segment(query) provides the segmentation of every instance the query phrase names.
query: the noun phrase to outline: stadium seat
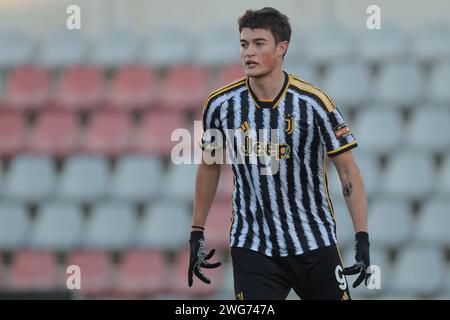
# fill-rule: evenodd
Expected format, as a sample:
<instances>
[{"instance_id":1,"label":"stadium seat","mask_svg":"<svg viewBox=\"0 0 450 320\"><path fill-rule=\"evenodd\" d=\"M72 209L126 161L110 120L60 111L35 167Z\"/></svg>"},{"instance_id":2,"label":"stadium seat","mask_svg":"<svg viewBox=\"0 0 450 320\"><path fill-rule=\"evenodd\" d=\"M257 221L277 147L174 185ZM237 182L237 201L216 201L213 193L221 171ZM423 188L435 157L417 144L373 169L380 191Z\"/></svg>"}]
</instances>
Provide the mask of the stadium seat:
<instances>
[{"instance_id":1,"label":"stadium seat","mask_svg":"<svg viewBox=\"0 0 450 320\"><path fill-rule=\"evenodd\" d=\"M22 66L13 70L9 77L8 83L5 92L4 99L6 103L19 110L36 109L45 105L48 101L50 96L51 82L50 75L47 70L39 67L31 66Z\"/></svg>"},{"instance_id":2,"label":"stadium seat","mask_svg":"<svg viewBox=\"0 0 450 320\"><path fill-rule=\"evenodd\" d=\"M432 25L414 34L414 36L411 48L411 52L414 57L420 61L429 62L433 62L437 61L441 59L446 59L450 54L450 43L448 40L448 36L450 29L447 24L441 25Z\"/></svg>"},{"instance_id":3,"label":"stadium seat","mask_svg":"<svg viewBox=\"0 0 450 320\"><path fill-rule=\"evenodd\" d=\"M170 113L165 110L163 111L155 110L145 114L139 127L136 138L134 142L136 151L141 153L164 156L170 156L173 146L177 143L171 141L171 133L176 129L185 127L183 116L179 113Z\"/></svg>"},{"instance_id":4,"label":"stadium seat","mask_svg":"<svg viewBox=\"0 0 450 320\"><path fill-rule=\"evenodd\" d=\"M205 234L205 238L209 246L213 248L220 249L228 249L229 245L229 238L230 228L232 213L231 205L230 201L221 201L215 200L213 203L209 213L205 228L206 228Z\"/></svg>"},{"instance_id":5,"label":"stadium seat","mask_svg":"<svg viewBox=\"0 0 450 320\"><path fill-rule=\"evenodd\" d=\"M446 156L446 160L443 165L441 169L437 175L437 177L435 185L435 192L440 196L449 198L450 196L450 152L448 152Z\"/></svg>"},{"instance_id":6,"label":"stadium seat","mask_svg":"<svg viewBox=\"0 0 450 320\"><path fill-rule=\"evenodd\" d=\"M30 202L35 202L46 201L53 194L55 185L54 184L56 179L55 172L51 158L46 156L19 155L13 159L6 178L5 185L4 196L8 197L11 200Z\"/></svg>"},{"instance_id":7,"label":"stadium seat","mask_svg":"<svg viewBox=\"0 0 450 320\"><path fill-rule=\"evenodd\" d=\"M405 55L408 49L408 39L406 35L402 33L399 29L391 25L383 25L382 29L376 31L365 29L364 32L361 32L358 38L358 42L356 47L357 55L362 58L365 62L370 63L382 64L386 62L391 62L400 61Z\"/></svg>"},{"instance_id":8,"label":"stadium seat","mask_svg":"<svg viewBox=\"0 0 450 320\"><path fill-rule=\"evenodd\" d=\"M426 109L421 108L414 111L405 132L405 138L407 146L411 149L423 152L433 152L438 153L449 149L450 145L450 113L448 109L444 107L440 108Z\"/></svg>"},{"instance_id":9,"label":"stadium seat","mask_svg":"<svg viewBox=\"0 0 450 320\"><path fill-rule=\"evenodd\" d=\"M326 63L331 64L338 61L341 62L350 59L353 55L353 50L354 40L350 34L340 25L322 25L314 32L310 33L307 39L307 45L305 48L307 58L311 63L316 64Z\"/></svg>"},{"instance_id":10,"label":"stadium seat","mask_svg":"<svg viewBox=\"0 0 450 320\"><path fill-rule=\"evenodd\" d=\"M284 65L289 65L292 63L296 63L302 61L306 61L307 57L307 46L308 46L307 42L308 40L305 34L298 34L296 30L291 36L291 41L290 39L288 50L284 58ZM286 71L291 72L287 68Z\"/></svg>"},{"instance_id":11,"label":"stadium seat","mask_svg":"<svg viewBox=\"0 0 450 320\"><path fill-rule=\"evenodd\" d=\"M447 199L435 199L427 202L422 209L417 222L417 230L415 233L415 239L420 243L435 246L450 247L450 234L449 230L450 222L450 201Z\"/></svg>"},{"instance_id":12,"label":"stadium seat","mask_svg":"<svg viewBox=\"0 0 450 320\"><path fill-rule=\"evenodd\" d=\"M287 61L285 65L284 70L290 74L291 74L306 82L314 84L316 84L318 77L315 68L314 68L310 65L303 62L295 61L290 61L292 62Z\"/></svg>"},{"instance_id":13,"label":"stadium seat","mask_svg":"<svg viewBox=\"0 0 450 320\"><path fill-rule=\"evenodd\" d=\"M357 117L350 128L355 136L359 144L358 148L363 152L371 154L378 153L387 153L397 149L401 142L403 130L402 118L400 113L398 110L386 109L382 109L376 106L369 108Z\"/></svg>"},{"instance_id":14,"label":"stadium seat","mask_svg":"<svg viewBox=\"0 0 450 320\"><path fill-rule=\"evenodd\" d=\"M144 109L148 108L156 101L158 92L156 75L153 69L140 66L124 66L119 68L113 78L110 93L108 96L110 102L126 110L135 109Z\"/></svg>"},{"instance_id":15,"label":"stadium seat","mask_svg":"<svg viewBox=\"0 0 450 320\"><path fill-rule=\"evenodd\" d=\"M352 62L350 63L345 63L333 65L330 69L322 85L327 94L331 97L339 108L344 108L348 106L360 107L368 98L369 90L370 86L369 71L364 64Z\"/></svg>"},{"instance_id":16,"label":"stadium seat","mask_svg":"<svg viewBox=\"0 0 450 320\"><path fill-rule=\"evenodd\" d=\"M69 66L69 65L82 64L86 62L86 55L88 46L88 42L79 33L67 30L52 33L44 40L38 53L37 60L38 64L42 65L48 68L57 69Z\"/></svg>"},{"instance_id":17,"label":"stadium seat","mask_svg":"<svg viewBox=\"0 0 450 320\"><path fill-rule=\"evenodd\" d=\"M187 268L189 265L189 250L180 250L178 253L172 266L171 276L169 283L169 291L174 294L183 295L189 295L192 297L204 297L206 298L216 293L223 283L223 270L219 269L202 269L202 271L211 281L210 285L203 282L194 276L194 279L192 287L187 287ZM216 252L216 253L211 260L212 262L221 261L223 262L223 258L220 254L220 252ZM205 251L209 252L208 247Z\"/></svg>"},{"instance_id":18,"label":"stadium seat","mask_svg":"<svg viewBox=\"0 0 450 320\"><path fill-rule=\"evenodd\" d=\"M29 221L25 207L22 205L12 203L2 200L0 207L0 250L13 250L21 247L25 245L28 238L29 226Z\"/></svg>"},{"instance_id":19,"label":"stadium seat","mask_svg":"<svg viewBox=\"0 0 450 320\"><path fill-rule=\"evenodd\" d=\"M345 200L341 199L332 202L336 223L336 234L338 242L340 248L352 247L353 249L355 230L353 224L352 219L347 206Z\"/></svg>"},{"instance_id":20,"label":"stadium seat","mask_svg":"<svg viewBox=\"0 0 450 320\"><path fill-rule=\"evenodd\" d=\"M428 155L423 153L419 154L411 151L404 152L395 154L391 159L383 176L383 196L391 198L398 198L415 200L424 199L432 192L432 188L436 177L434 171L432 162Z\"/></svg>"},{"instance_id":21,"label":"stadium seat","mask_svg":"<svg viewBox=\"0 0 450 320\"><path fill-rule=\"evenodd\" d=\"M167 271L165 253L161 251L148 250L130 249L132 250L125 251L122 257L122 261L118 271L117 290L119 295L124 295L131 298L145 298L165 291L169 277Z\"/></svg>"},{"instance_id":22,"label":"stadium seat","mask_svg":"<svg viewBox=\"0 0 450 320\"><path fill-rule=\"evenodd\" d=\"M110 295L114 287L114 269L109 255L107 252L99 250L79 250L70 252L67 261L67 267L70 265L75 265L79 267L82 275L81 280L81 293L87 297L100 297L103 295Z\"/></svg>"},{"instance_id":23,"label":"stadium seat","mask_svg":"<svg viewBox=\"0 0 450 320\"><path fill-rule=\"evenodd\" d=\"M55 257L51 252L43 250L26 250L15 252L10 269L8 288L15 291L44 291L58 289L62 286L62 280L58 268Z\"/></svg>"},{"instance_id":24,"label":"stadium seat","mask_svg":"<svg viewBox=\"0 0 450 320\"><path fill-rule=\"evenodd\" d=\"M7 156L9 157L23 150L25 142L27 136L25 119L23 118L21 114L5 108L6 109L0 109L0 153L3 157Z\"/></svg>"},{"instance_id":25,"label":"stadium seat","mask_svg":"<svg viewBox=\"0 0 450 320\"><path fill-rule=\"evenodd\" d=\"M75 114L59 109L50 110L40 113L37 122L28 142L27 147L31 152L36 153L50 154L56 156L65 156L77 150L79 139L79 133L78 120Z\"/></svg>"},{"instance_id":26,"label":"stadium seat","mask_svg":"<svg viewBox=\"0 0 450 320\"><path fill-rule=\"evenodd\" d=\"M398 293L407 296L416 295L429 296L437 293L443 288L446 281L443 281L445 274L445 265L442 250L434 247L410 246L406 250L401 252L398 258L393 271L393 276L392 289Z\"/></svg>"},{"instance_id":27,"label":"stadium seat","mask_svg":"<svg viewBox=\"0 0 450 320\"><path fill-rule=\"evenodd\" d=\"M112 110L108 109L95 112L92 117L90 123L87 128L84 142L81 148L88 153L95 154L102 154L106 156L116 156L127 151L131 143L131 136L132 124L128 114L118 110Z\"/></svg>"},{"instance_id":28,"label":"stadium seat","mask_svg":"<svg viewBox=\"0 0 450 320\"><path fill-rule=\"evenodd\" d=\"M428 84L427 97L428 100L439 104L447 104L450 100L450 90L448 90L448 83L450 83L450 62L443 62L435 65L432 69L430 77L430 80Z\"/></svg>"},{"instance_id":29,"label":"stadium seat","mask_svg":"<svg viewBox=\"0 0 450 320\"><path fill-rule=\"evenodd\" d=\"M371 238L376 239L377 246L385 248L399 248L408 243L412 238L414 223L407 202L400 200L385 200L381 198L370 205L368 223L370 227Z\"/></svg>"},{"instance_id":30,"label":"stadium seat","mask_svg":"<svg viewBox=\"0 0 450 320\"><path fill-rule=\"evenodd\" d=\"M212 90L216 90L228 84L244 77L245 76L244 71L244 67L243 69L242 63L237 63L235 64L231 64L224 67L219 71L219 75L218 76L217 81L213 87L208 89Z\"/></svg>"},{"instance_id":31,"label":"stadium seat","mask_svg":"<svg viewBox=\"0 0 450 320\"><path fill-rule=\"evenodd\" d=\"M164 180L163 186L164 194L167 198L173 201L191 201L194 195L195 177L196 176L197 166L192 164L184 164L178 165L172 164L169 168Z\"/></svg>"},{"instance_id":32,"label":"stadium seat","mask_svg":"<svg viewBox=\"0 0 450 320\"><path fill-rule=\"evenodd\" d=\"M34 46L32 42L29 38L19 31L7 30L3 30L0 34L0 46L2 49L0 52L0 68L10 68L29 63L32 61L33 49Z\"/></svg>"},{"instance_id":33,"label":"stadium seat","mask_svg":"<svg viewBox=\"0 0 450 320\"><path fill-rule=\"evenodd\" d=\"M154 35L146 44L144 50L142 58L144 62L153 66L166 67L172 65L180 65L188 62L193 58L192 43L192 38L185 30L179 29L175 29L172 27L166 26L168 27L162 27L158 30L155 30Z\"/></svg>"},{"instance_id":34,"label":"stadium seat","mask_svg":"<svg viewBox=\"0 0 450 320\"><path fill-rule=\"evenodd\" d=\"M0 162L0 195L1 197L4 181L4 176L2 164L1 159Z\"/></svg>"},{"instance_id":35,"label":"stadium seat","mask_svg":"<svg viewBox=\"0 0 450 320\"><path fill-rule=\"evenodd\" d=\"M420 70L418 65L411 62L403 62L399 63L387 63L382 66L379 76L375 81L372 87L373 90L372 95L377 102L384 103L390 103L400 105L412 105L414 104L423 97L424 89L424 78Z\"/></svg>"},{"instance_id":36,"label":"stadium seat","mask_svg":"<svg viewBox=\"0 0 450 320\"><path fill-rule=\"evenodd\" d=\"M65 69L62 75L56 95L56 102L60 103L66 108L78 110L84 110L93 108L99 105L103 101L104 87L102 72L97 67L79 66L74 65Z\"/></svg>"},{"instance_id":37,"label":"stadium seat","mask_svg":"<svg viewBox=\"0 0 450 320\"><path fill-rule=\"evenodd\" d=\"M161 192L160 187L162 180L163 165L159 158L150 156L126 155L119 159L114 173L111 178L112 180L109 193L110 197L123 201L142 202L157 198Z\"/></svg>"},{"instance_id":38,"label":"stadium seat","mask_svg":"<svg viewBox=\"0 0 450 320\"><path fill-rule=\"evenodd\" d=\"M30 247L43 249L65 251L80 245L81 243L83 227L82 213L79 207L73 204L58 202L52 202L41 206L38 214L33 224L30 235Z\"/></svg>"},{"instance_id":39,"label":"stadium seat","mask_svg":"<svg viewBox=\"0 0 450 320\"><path fill-rule=\"evenodd\" d=\"M191 224L190 217L190 213L185 205L176 204L172 202L163 202L159 201L154 205L147 207L142 220L139 225L139 229L137 234L138 238L138 242L141 247L152 248L163 250L176 250L188 241L189 237L189 232Z\"/></svg>"},{"instance_id":40,"label":"stadium seat","mask_svg":"<svg viewBox=\"0 0 450 320\"><path fill-rule=\"evenodd\" d=\"M95 201L104 196L108 185L109 176L107 163L103 157L93 156L73 155L65 161L59 180L58 191L58 196L62 199L84 202L90 202Z\"/></svg>"},{"instance_id":41,"label":"stadium seat","mask_svg":"<svg viewBox=\"0 0 450 320\"><path fill-rule=\"evenodd\" d=\"M86 228L86 234L84 240L84 246L87 248L95 248L109 250L121 250L135 244L135 234L137 227L137 217L133 207L126 204L113 202L99 203L92 210L91 215Z\"/></svg>"},{"instance_id":42,"label":"stadium seat","mask_svg":"<svg viewBox=\"0 0 450 320\"><path fill-rule=\"evenodd\" d=\"M189 65L184 65L170 68L167 73L162 85L160 99L163 104L171 108L182 110L198 108L203 105L207 95L208 95L208 74L207 69L199 66Z\"/></svg>"},{"instance_id":43,"label":"stadium seat","mask_svg":"<svg viewBox=\"0 0 450 320\"><path fill-rule=\"evenodd\" d=\"M195 60L199 64L214 67L227 64L234 62L239 61L240 57L239 48L239 34L237 30L222 26L218 26L204 31L196 41L197 42Z\"/></svg>"},{"instance_id":44,"label":"stadium seat","mask_svg":"<svg viewBox=\"0 0 450 320\"><path fill-rule=\"evenodd\" d=\"M135 35L124 29L112 29L99 36L93 48L91 59L93 64L106 68L114 68L123 65L131 64L137 61L139 46L139 41Z\"/></svg>"},{"instance_id":45,"label":"stadium seat","mask_svg":"<svg viewBox=\"0 0 450 320\"><path fill-rule=\"evenodd\" d=\"M62 199L85 202L90 202L98 200L105 195L109 180L108 165L103 157L95 156L73 155L66 160L60 176L58 190L58 196Z\"/></svg>"}]
</instances>

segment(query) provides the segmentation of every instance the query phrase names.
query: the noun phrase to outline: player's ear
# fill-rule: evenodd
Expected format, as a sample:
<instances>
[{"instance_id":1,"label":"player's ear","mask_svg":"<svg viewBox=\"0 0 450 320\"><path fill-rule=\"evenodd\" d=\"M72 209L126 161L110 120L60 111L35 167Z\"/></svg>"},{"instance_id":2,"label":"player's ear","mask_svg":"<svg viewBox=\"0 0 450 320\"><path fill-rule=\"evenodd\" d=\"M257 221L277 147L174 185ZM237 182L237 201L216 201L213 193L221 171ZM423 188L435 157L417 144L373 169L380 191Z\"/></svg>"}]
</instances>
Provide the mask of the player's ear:
<instances>
[{"instance_id":1,"label":"player's ear","mask_svg":"<svg viewBox=\"0 0 450 320\"><path fill-rule=\"evenodd\" d=\"M277 46L277 50L279 55L284 56L288 49L289 43L288 41L280 41Z\"/></svg>"}]
</instances>

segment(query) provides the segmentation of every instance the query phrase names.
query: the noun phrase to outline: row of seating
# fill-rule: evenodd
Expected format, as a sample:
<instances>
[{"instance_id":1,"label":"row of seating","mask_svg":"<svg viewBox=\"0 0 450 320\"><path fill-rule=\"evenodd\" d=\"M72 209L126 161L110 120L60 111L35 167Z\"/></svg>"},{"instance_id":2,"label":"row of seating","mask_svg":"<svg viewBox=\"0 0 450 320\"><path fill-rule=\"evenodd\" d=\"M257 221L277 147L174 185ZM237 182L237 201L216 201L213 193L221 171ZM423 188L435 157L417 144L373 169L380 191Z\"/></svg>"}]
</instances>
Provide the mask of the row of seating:
<instances>
[{"instance_id":1,"label":"row of seating","mask_svg":"<svg viewBox=\"0 0 450 320\"><path fill-rule=\"evenodd\" d=\"M175 129L184 128L195 134L193 121L202 121L201 108L191 121L184 113L174 113L164 109L155 109L141 114L137 124L134 115L117 109L105 108L91 113L86 124L86 117L60 108L55 108L39 112L32 127L28 122L28 117L8 109L0 110L0 156L10 156L24 151L62 156L77 152L84 152L116 156L126 152L137 152L168 156L177 141L171 141L171 135ZM450 108L435 107L428 109L416 109L410 116L408 121L404 121L403 114L400 110L391 110L373 108L357 114L353 119L346 119L365 153L387 153L403 148L443 154L450 146ZM192 136L190 144L194 145L196 137ZM202 130L199 122L197 132Z\"/></svg>"},{"instance_id":2,"label":"row of seating","mask_svg":"<svg viewBox=\"0 0 450 320\"><path fill-rule=\"evenodd\" d=\"M152 202L148 204L142 215L138 214L133 206L115 201L98 203L92 208L87 216L80 207L72 203L57 201L52 201L39 207L36 217L30 219L28 213L22 205L5 202L0 205L0 248L4 250L13 250L23 247L62 251L77 248L98 248L112 250L120 250L124 248L135 246L168 250L177 250L186 243L192 214L185 204L177 204L173 202ZM226 248L228 244L228 230L226 226L230 224L231 214L230 202L216 201L206 234L209 243L219 248Z\"/></svg>"},{"instance_id":3,"label":"row of seating","mask_svg":"<svg viewBox=\"0 0 450 320\"><path fill-rule=\"evenodd\" d=\"M88 127L83 129L83 118L72 112L62 109L50 109L39 114L36 125L31 129L27 117L11 110L0 110L0 156L11 156L18 153L25 152L63 156L77 152L95 153L111 156L116 156L126 152L132 152L166 156L170 155L173 147L178 141L171 142L172 131L179 128L190 128L194 125L186 121L183 114L172 113L168 110L156 109L142 115L139 125L136 125L132 115L116 109L105 109L92 114ZM201 115L197 115L197 119L201 119Z\"/></svg>"},{"instance_id":4,"label":"row of seating","mask_svg":"<svg viewBox=\"0 0 450 320\"><path fill-rule=\"evenodd\" d=\"M66 288L66 281L72 269L67 269L71 265L79 266L81 273L81 289L77 292L84 297L93 298L98 297L143 298L169 296L182 298L202 297L207 298L217 297L233 299L233 280L231 263L228 251L219 250L215 258L225 263L221 268L206 272L212 283L207 285L197 280L190 289L187 285L187 272L189 253L187 249L178 250L170 263L165 252L151 249L130 249L123 252L118 262L114 262L110 254L101 250L76 250L69 252L63 262L58 262L55 255L50 251L40 250L20 250L15 253L10 265L0 264L0 288L14 291L27 290L41 291ZM450 266L446 263L444 251L432 247L422 246L412 246L400 252L393 262L385 252L376 249L372 250L372 264L379 268L375 274L380 277L378 289L370 290L362 286L351 291L353 297L372 297L391 294L395 294L410 297L424 297L431 298L450 294L450 283L441 279L447 279L450 274ZM344 265L354 263L353 249L344 251ZM354 280L348 276L350 283Z\"/></svg>"},{"instance_id":5,"label":"row of seating","mask_svg":"<svg viewBox=\"0 0 450 320\"><path fill-rule=\"evenodd\" d=\"M88 40L79 30L52 33L40 42L38 49L30 38L20 32L3 30L0 34L0 43L3 49L0 55L0 67L14 66L32 61L53 68L57 68L77 63L90 63L110 67L138 61L158 66L162 66L192 62L208 65L220 65L238 59L239 55L239 37L238 30L219 26L205 30L200 34L190 34L185 30L167 26L154 32L154 36L147 40L141 39L127 30L112 29L94 39ZM300 57L312 63L331 63L345 59L353 59L356 55L369 62L377 62L389 60L400 60L408 55L426 63L450 55L450 46L448 42L448 25L436 25L418 32L404 32L391 25L375 31L366 30L354 35L340 25L322 25L315 30L310 30L307 35L295 30L291 42L289 57Z\"/></svg>"},{"instance_id":6,"label":"row of seating","mask_svg":"<svg viewBox=\"0 0 450 320\"><path fill-rule=\"evenodd\" d=\"M366 191L369 196L376 196L380 195L388 198L397 198L414 200L426 199L431 196L436 195L445 197L449 194L450 178L450 157L446 158L439 168L436 168L434 162L428 153L419 153L415 150L404 151L396 150L389 158L383 169L380 164L372 154L362 153L362 150L354 150L355 158L363 177ZM333 166L329 164L328 177L331 195L341 195L342 188L338 174Z\"/></svg>"},{"instance_id":7,"label":"row of seating","mask_svg":"<svg viewBox=\"0 0 450 320\"><path fill-rule=\"evenodd\" d=\"M127 109L140 109L159 104L178 109L191 109L200 107L209 92L243 76L243 68L239 63L223 67L217 76L204 67L192 65L175 66L169 69L163 78L154 69L137 65L119 66L110 83L103 75L102 70L96 66L85 66L75 65L67 67L58 79L53 79L48 69L36 66L20 66L13 70L4 85L0 79L0 98L4 90L2 101L6 104L20 110L36 109L48 105L51 101L69 108L85 110L104 104L111 104ZM325 75L319 77L316 69L311 65L287 62L285 70L317 85L328 92L339 105L357 107L370 101L394 106L413 105L426 100L436 104L444 104L450 102L450 95L446 85L450 80L450 65L449 61L435 65L428 77L416 63L404 61L384 64L377 75L373 75L368 67L360 63L353 61L332 66Z\"/></svg>"},{"instance_id":8,"label":"row of seating","mask_svg":"<svg viewBox=\"0 0 450 320\"><path fill-rule=\"evenodd\" d=\"M80 205L55 199L47 203L39 205L32 219L24 206L6 201L0 205L0 248L10 250L21 247L42 248L62 251L77 247L98 248L117 250L136 245L167 250L174 250L183 245L187 238L192 213L190 205L173 201L147 201L141 212L132 205L114 200L97 202L86 212ZM412 242L435 245L450 248L450 236L448 232L450 202L445 198L434 198L425 200L416 216L412 215L411 203L397 199L378 198L370 201L369 223L372 235L376 240L376 246L389 249L403 247ZM210 219L208 219L206 235L209 244L223 249L228 246L228 228L231 218L231 201L218 196L211 210ZM338 199L332 203L337 221L338 238L343 246L352 246L354 229L346 204L343 199Z\"/></svg>"},{"instance_id":9,"label":"row of seating","mask_svg":"<svg viewBox=\"0 0 450 320\"><path fill-rule=\"evenodd\" d=\"M146 201L149 197L162 196L172 197L176 199L189 201L193 194L196 165L178 165L172 164L164 171L160 160L148 156L130 155L119 158L114 171L110 171L107 160L103 157L74 154L64 161L61 171L56 172L52 157L42 156L21 155L12 159L5 173L0 172L0 195L12 200L31 202L45 201L55 196L59 198L82 202L90 202L109 196L128 201ZM367 155L358 154L356 158L364 178L367 191L371 195L380 195L388 197L416 200L424 199L432 195L450 195L450 157L438 168L434 167L433 159L427 155L408 151L396 153L391 156L385 168L381 168L374 158ZM335 170L331 168L329 175L330 192L332 195L341 193L340 181ZM232 180L229 166L225 165L225 178L230 186Z\"/></svg>"},{"instance_id":10,"label":"row of seating","mask_svg":"<svg viewBox=\"0 0 450 320\"><path fill-rule=\"evenodd\" d=\"M168 263L165 252L148 249L131 249L123 252L120 263L114 264L110 254L105 250L72 250L67 256L64 263L59 263L56 257L52 252L44 250L21 250L16 252L9 267L4 264L0 264L0 289L12 291L44 291L60 289L67 289L66 285L69 274L73 274L73 269L67 268L73 265L79 267L81 289L74 292L86 298L92 298L104 296L119 298L147 298L152 295L165 293L176 294L192 294L202 296L210 295L216 291L218 287L222 285L222 272L215 272L210 276L214 284L210 286L197 283L190 289L187 285L187 270L189 253L186 249L178 250L173 263Z\"/></svg>"},{"instance_id":11,"label":"row of seating","mask_svg":"<svg viewBox=\"0 0 450 320\"><path fill-rule=\"evenodd\" d=\"M437 247L450 248L450 235L448 232L448 228L450 221L450 203L447 198L432 198L425 200L418 212L414 215L411 203L397 199L392 199L381 198L369 201L369 215L368 222L371 236L374 240L374 246L380 249L391 249L408 247L412 243L416 243L428 245L433 245ZM346 204L343 199L337 199L333 204L337 225L337 234L339 242L345 247L349 247L353 244L354 238L354 227Z\"/></svg>"}]
</instances>

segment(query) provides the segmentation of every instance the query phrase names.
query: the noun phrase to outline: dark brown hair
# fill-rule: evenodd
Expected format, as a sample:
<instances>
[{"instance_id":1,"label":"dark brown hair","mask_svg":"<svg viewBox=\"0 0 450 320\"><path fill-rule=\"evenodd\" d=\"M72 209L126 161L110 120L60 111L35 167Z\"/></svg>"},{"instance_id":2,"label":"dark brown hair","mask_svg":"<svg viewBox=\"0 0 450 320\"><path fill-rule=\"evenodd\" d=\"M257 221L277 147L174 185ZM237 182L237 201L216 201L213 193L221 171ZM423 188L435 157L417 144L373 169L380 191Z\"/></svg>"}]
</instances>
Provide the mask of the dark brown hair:
<instances>
[{"instance_id":1,"label":"dark brown hair","mask_svg":"<svg viewBox=\"0 0 450 320\"><path fill-rule=\"evenodd\" d=\"M271 7L265 7L259 10L248 10L238 19L239 31L240 33L243 28L248 28L252 29L257 28L261 28L270 31L274 37L277 44L278 43L284 41L290 41L291 33L291 28L288 17L277 10Z\"/></svg>"}]
</instances>

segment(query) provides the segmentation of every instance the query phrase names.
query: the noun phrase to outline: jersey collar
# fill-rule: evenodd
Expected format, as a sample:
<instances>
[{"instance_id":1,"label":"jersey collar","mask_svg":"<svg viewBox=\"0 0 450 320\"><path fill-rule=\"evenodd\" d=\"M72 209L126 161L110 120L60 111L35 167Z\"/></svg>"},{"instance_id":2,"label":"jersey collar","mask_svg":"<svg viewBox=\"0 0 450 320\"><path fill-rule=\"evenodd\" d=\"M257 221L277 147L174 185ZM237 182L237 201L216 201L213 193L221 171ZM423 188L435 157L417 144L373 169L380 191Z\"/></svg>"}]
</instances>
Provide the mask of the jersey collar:
<instances>
[{"instance_id":1,"label":"jersey collar","mask_svg":"<svg viewBox=\"0 0 450 320\"><path fill-rule=\"evenodd\" d=\"M275 109L278 105L282 98L285 94L288 88L289 84L290 77L288 75L285 71L283 71L285 78L283 85L280 91L276 97L272 101L268 100L259 100L255 93L253 91L250 86L249 79L247 76L246 81L246 85L252 97L255 102L257 108L264 108Z\"/></svg>"}]
</instances>

